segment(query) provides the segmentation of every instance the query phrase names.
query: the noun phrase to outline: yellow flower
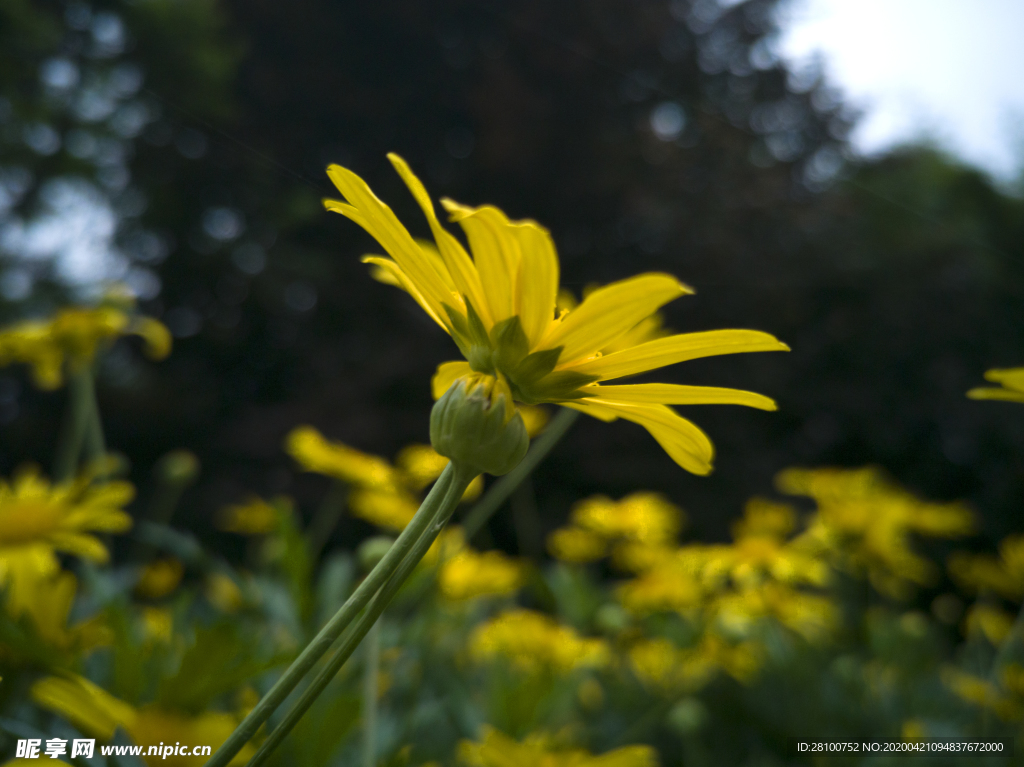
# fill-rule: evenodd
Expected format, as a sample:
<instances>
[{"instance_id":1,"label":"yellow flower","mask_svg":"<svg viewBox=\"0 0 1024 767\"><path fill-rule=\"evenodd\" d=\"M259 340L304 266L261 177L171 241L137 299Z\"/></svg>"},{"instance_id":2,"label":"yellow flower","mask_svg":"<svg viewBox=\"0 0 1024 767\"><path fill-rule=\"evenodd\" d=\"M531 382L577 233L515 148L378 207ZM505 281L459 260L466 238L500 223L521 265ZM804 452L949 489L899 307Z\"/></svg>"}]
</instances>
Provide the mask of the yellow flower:
<instances>
[{"instance_id":1,"label":"yellow flower","mask_svg":"<svg viewBox=\"0 0 1024 767\"><path fill-rule=\"evenodd\" d=\"M68 620L77 590L77 580L73 574L62 571L50 553L40 547L2 556L6 577L5 611L15 619L26 619L32 626L38 639L52 648L64 651L85 651L110 643L110 632L99 618L89 619L69 627Z\"/></svg>"},{"instance_id":2,"label":"yellow flower","mask_svg":"<svg viewBox=\"0 0 1024 767\"><path fill-rule=\"evenodd\" d=\"M169 609L157 607L143 607L141 614L141 621L144 634L147 640L165 643L171 640L173 633L173 615Z\"/></svg>"},{"instance_id":3,"label":"yellow flower","mask_svg":"<svg viewBox=\"0 0 1024 767\"><path fill-rule=\"evenodd\" d=\"M1024 368L1013 368L1011 369L993 369L986 372L984 376L986 380L1000 384L1000 387L977 387L967 391L967 397L979 400L1001 400L1015 402L1024 402Z\"/></svg>"},{"instance_id":4,"label":"yellow flower","mask_svg":"<svg viewBox=\"0 0 1024 767\"><path fill-rule=\"evenodd\" d=\"M547 539L547 547L552 556L562 561L576 564L580 564L597 561L608 554L608 543L606 539L588 530L570 525L553 531Z\"/></svg>"},{"instance_id":5,"label":"yellow flower","mask_svg":"<svg viewBox=\"0 0 1024 767\"><path fill-rule=\"evenodd\" d=\"M237 726L238 721L232 714L212 711L196 715L162 709L154 704L137 708L115 697L82 676L46 677L36 682L31 689L32 698L41 706L64 716L85 734L103 741L109 741L118 727L124 728L135 744L146 747L160 743L210 746L214 752ZM147 755L144 748L143 759L148 765L172 767L201 764L204 760L193 756ZM254 753L253 745L246 745L229 764L243 765Z\"/></svg>"},{"instance_id":6,"label":"yellow flower","mask_svg":"<svg viewBox=\"0 0 1024 767\"><path fill-rule=\"evenodd\" d=\"M205 588L206 598L210 603L225 613L234 613L243 605L243 594L236 582L228 575L218 572L213 572L207 578Z\"/></svg>"},{"instance_id":7,"label":"yellow flower","mask_svg":"<svg viewBox=\"0 0 1024 767\"><path fill-rule=\"evenodd\" d=\"M727 592L716 597L710 606L709 613L715 616L722 629L731 634L744 635L751 631L755 623L764 618L772 618L812 642L820 642L832 634L838 623L838 611L835 605L826 597L794 589L783 584L768 582L755 586Z\"/></svg>"},{"instance_id":8,"label":"yellow flower","mask_svg":"<svg viewBox=\"0 0 1024 767\"><path fill-rule=\"evenodd\" d=\"M111 296L104 304L94 308L70 308L62 310L48 320L35 320L18 323L0 331L0 366L16 363L28 364L31 368L35 382L41 389L54 389L62 384L65 369L73 372L84 369L92 362L99 347L123 335L137 335L143 338L146 352L152 359L162 359L170 352L171 336L166 327L154 319L133 314L131 301L123 296Z\"/></svg>"},{"instance_id":9,"label":"yellow flower","mask_svg":"<svg viewBox=\"0 0 1024 767\"><path fill-rule=\"evenodd\" d=\"M441 594L447 599L454 601L461 601L483 596L495 596L512 594L522 586L525 576L523 564L497 551L478 552L468 548L464 548L444 560L438 575L438 584Z\"/></svg>"},{"instance_id":10,"label":"yellow flower","mask_svg":"<svg viewBox=\"0 0 1024 767\"><path fill-rule=\"evenodd\" d=\"M965 625L966 631L969 635L979 633L984 635L991 644L998 647L1009 634L1014 622L1014 616L997 607L989 605L975 605L969 610L965 619Z\"/></svg>"},{"instance_id":11,"label":"yellow flower","mask_svg":"<svg viewBox=\"0 0 1024 767\"><path fill-rule=\"evenodd\" d=\"M450 461L439 454L430 445L416 444L405 446L397 455L395 461L396 466L403 474L405 484L417 492L422 490L439 477ZM483 488L483 479L482 474L472 481L463 496L462 502L470 502L479 496Z\"/></svg>"},{"instance_id":12,"label":"yellow flower","mask_svg":"<svg viewBox=\"0 0 1024 767\"><path fill-rule=\"evenodd\" d=\"M658 767L657 753L652 747L636 745L623 747L595 756L584 750L558 747L552 738L539 734L532 735L520 743L485 724L480 742L463 741L459 744L458 755L460 762L471 767L575 767Z\"/></svg>"},{"instance_id":13,"label":"yellow flower","mask_svg":"<svg viewBox=\"0 0 1024 767\"><path fill-rule=\"evenodd\" d=\"M948 568L951 575L960 585L975 591L990 590L1008 599L1015 600L1024 596L1024 534L1005 538L1000 545L998 558L983 554L975 555L957 551L949 559Z\"/></svg>"},{"instance_id":14,"label":"yellow flower","mask_svg":"<svg viewBox=\"0 0 1024 767\"><path fill-rule=\"evenodd\" d=\"M992 711L1003 720L1012 721L1020 719L1024 711L1020 702L1007 695L992 681L974 676L948 665L941 670L940 677L945 685L963 700Z\"/></svg>"},{"instance_id":15,"label":"yellow flower","mask_svg":"<svg viewBox=\"0 0 1024 767\"><path fill-rule=\"evenodd\" d=\"M419 507L418 493L439 477L449 461L426 445L410 445L398 453L395 467L384 458L361 452L342 443L328 440L311 426L299 426L286 437L286 450L304 470L329 476L349 485L348 507L354 516L388 530L400 531L408 524ZM483 477L476 477L465 492L462 501L470 501L479 496L483 488Z\"/></svg>"},{"instance_id":16,"label":"yellow flower","mask_svg":"<svg viewBox=\"0 0 1024 767\"><path fill-rule=\"evenodd\" d=\"M470 654L480 662L498 656L506 657L522 670L534 672L545 670L556 673L566 673L579 668L607 666L611 658L609 647L603 640L581 637L569 627L560 625L547 616L533 611L520 609L506 612L477 627L470 638Z\"/></svg>"},{"instance_id":17,"label":"yellow flower","mask_svg":"<svg viewBox=\"0 0 1024 767\"><path fill-rule=\"evenodd\" d=\"M364 453L337 442L328 441L315 428L308 426L301 426L294 429L286 438L286 450L304 470L327 475L354 486L380 490L390 490L395 488L398 482L395 470L385 459Z\"/></svg>"},{"instance_id":18,"label":"yellow flower","mask_svg":"<svg viewBox=\"0 0 1024 767\"><path fill-rule=\"evenodd\" d=\"M17 471L11 483L0 479L0 583L3 582L4 561L6 557L30 548L37 548L74 554L98 563L105 563L109 556L106 547L91 532L122 533L131 527L132 519L122 508L134 497L134 487L123 480L94 485L95 472L85 472L76 479L53 485L39 475L38 467L29 466Z\"/></svg>"},{"instance_id":19,"label":"yellow flower","mask_svg":"<svg viewBox=\"0 0 1024 767\"><path fill-rule=\"evenodd\" d=\"M280 514L270 503L257 496L251 496L245 503L232 505L223 509L219 515L218 524L219 529L243 535L266 535L274 532L279 528L280 520Z\"/></svg>"},{"instance_id":20,"label":"yellow flower","mask_svg":"<svg viewBox=\"0 0 1024 767\"><path fill-rule=\"evenodd\" d=\"M790 494L811 496L817 504L817 511L801 541L809 550L830 553L836 557L840 566L857 573L864 572L877 589L896 598L904 598L912 584L928 585L937 575L933 564L913 551L910 545L910 535L914 533L931 536L954 537L973 532L973 516L968 508L958 503L938 504L921 501L892 483L877 468L868 467L861 469L788 469L775 479L779 490Z\"/></svg>"},{"instance_id":21,"label":"yellow flower","mask_svg":"<svg viewBox=\"0 0 1024 767\"><path fill-rule=\"evenodd\" d=\"M683 511L661 494L647 491L639 491L629 495L616 502L604 496L594 496L576 504L571 513L571 523L611 540L623 539L651 545L674 541L680 530L684 519Z\"/></svg>"},{"instance_id":22,"label":"yellow flower","mask_svg":"<svg viewBox=\"0 0 1024 767\"><path fill-rule=\"evenodd\" d=\"M558 312L559 262L548 230L531 221L513 222L494 206L474 208L443 200L451 219L462 226L473 256L440 224L426 189L401 158L391 153L391 161L427 217L437 247L413 239L388 206L379 200L357 174L333 164L327 174L348 201L324 200L325 207L357 222L383 246L391 258L368 256L363 260L388 273L455 341L466 361L442 363L433 381L433 395L438 399L456 380L475 372L506 380L516 400L527 404L556 403L577 409L603 420L628 419L646 428L678 464L697 474L709 473L714 450L707 435L668 406L684 404L741 404L774 411L775 403L759 394L731 389L660 384L601 386L600 382L630 376L686 360L727 353L788 349L767 333L743 330L722 330L654 338L608 353L602 353L667 303L692 291L669 274L644 274L598 288L573 309Z\"/></svg>"},{"instance_id":23,"label":"yellow flower","mask_svg":"<svg viewBox=\"0 0 1024 767\"><path fill-rule=\"evenodd\" d=\"M634 644L627 652L630 666L637 678L647 687L674 692L695 692L707 684L718 671L724 671L740 681L749 680L757 671L759 664L759 652L754 644L749 642L731 645L718 637L708 634L693 648L678 648L665 638L645 639Z\"/></svg>"},{"instance_id":24,"label":"yellow flower","mask_svg":"<svg viewBox=\"0 0 1024 767\"><path fill-rule=\"evenodd\" d=\"M174 558L161 558L147 564L143 569L135 586L134 592L139 597L151 599L161 599L174 591L180 583L184 573L184 568L181 562Z\"/></svg>"}]
</instances>

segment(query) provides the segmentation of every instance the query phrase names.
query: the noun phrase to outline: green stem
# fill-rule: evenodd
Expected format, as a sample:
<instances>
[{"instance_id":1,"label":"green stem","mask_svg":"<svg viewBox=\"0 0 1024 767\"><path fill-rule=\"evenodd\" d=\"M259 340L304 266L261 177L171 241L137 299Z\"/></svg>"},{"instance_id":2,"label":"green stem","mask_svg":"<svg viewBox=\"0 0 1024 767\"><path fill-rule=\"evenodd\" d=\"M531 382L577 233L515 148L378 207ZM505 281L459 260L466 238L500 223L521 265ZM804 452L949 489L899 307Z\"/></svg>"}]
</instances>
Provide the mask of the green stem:
<instances>
[{"instance_id":1,"label":"green stem","mask_svg":"<svg viewBox=\"0 0 1024 767\"><path fill-rule=\"evenodd\" d=\"M378 672L380 648L380 624L375 621L367 636L365 642L365 659L363 697L363 728L364 732L363 755L363 767L375 767L376 761L376 736L378 701Z\"/></svg>"},{"instance_id":2,"label":"green stem","mask_svg":"<svg viewBox=\"0 0 1024 767\"><path fill-rule=\"evenodd\" d=\"M342 482L335 480L313 517L307 529L306 535L310 561L315 563L329 540L345 509L347 498L347 486Z\"/></svg>"},{"instance_id":3,"label":"green stem","mask_svg":"<svg viewBox=\"0 0 1024 767\"><path fill-rule=\"evenodd\" d=\"M396 593L428 550L448 520L472 477L456 473L431 525L425 530L391 577L370 603L366 611L346 634L342 643L284 718L270 733L247 767L260 767L283 740L332 680L370 630Z\"/></svg>"},{"instance_id":4,"label":"green stem","mask_svg":"<svg viewBox=\"0 0 1024 767\"><path fill-rule=\"evenodd\" d=\"M448 491L453 482L463 480L461 474L450 463L431 490L413 518L386 554L361 583L345 603L306 647L273 686L208 761L205 767L225 767L230 762L316 663L331 647L345 629L396 571L433 521L442 505L451 495ZM462 496L463 487L456 499Z\"/></svg>"},{"instance_id":5,"label":"green stem","mask_svg":"<svg viewBox=\"0 0 1024 767\"><path fill-rule=\"evenodd\" d=\"M85 435L85 455L88 461L94 461L106 455L106 447L105 440L95 386L95 378L91 371L87 371L84 377L85 398L88 411L88 420Z\"/></svg>"},{"instance_id":6,"label":"green stem","mask_svg":"<svg viewBox=\"0 0 1024 767\"><path fill-rule=\"evenodd\" d=\"M86 434L90 427L93 402L92 371L87 368L68 374L68 400L65 420L56 453L53 472L54 480L59 482L71 479L76 472Z\"/></svg>"},{"instance_id":7,"label":"green stem","mask_svg":"<svg viewBox=\"0 0 1024 767\"><path fill-rule=\"evenodd\" d=\"M568 408L562 408L560 413L555 417L544 432L536 441L519 465L509 473L499 479L472 508L462 523L463 529L467 540L471 540L483 527L489 519L509 496L549 453L561 439L579 416L579 412Z\"/></svg>"}]
</instances>

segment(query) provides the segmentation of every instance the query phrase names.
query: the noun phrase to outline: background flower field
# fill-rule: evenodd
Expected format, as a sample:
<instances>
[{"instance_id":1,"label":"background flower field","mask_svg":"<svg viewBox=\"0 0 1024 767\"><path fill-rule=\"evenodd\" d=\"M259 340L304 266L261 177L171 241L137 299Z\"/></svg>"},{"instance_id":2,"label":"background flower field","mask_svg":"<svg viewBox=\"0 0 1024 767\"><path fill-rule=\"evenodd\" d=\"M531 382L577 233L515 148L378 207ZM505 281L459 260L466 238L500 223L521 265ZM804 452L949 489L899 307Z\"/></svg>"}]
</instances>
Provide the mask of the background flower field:
<instances>
[{"instance_id":1,"label":"background flower field","mask_svg":"<svg viewBox=\"0 0 1024 767\"><path fill-rule=\"evenodd\" d=\"M775 2L582 3L276 3L199 0L0 1L0 579L0 757L14 759L18 739L95 737L100 744L221 743L380 558L447 463L427 445L432 375L456 348L407 296L371 278L359 258L380 248L354 226L322 211L331 162L358 171L418 237L429 231L385 157L399 151L434 194L536 220L552 231L569 303L637 272L666 271L696 288L638 330L651 335L753 327L785 341L791 353L702 359L658 371L670 383L751 387L777 401L779 411L682 407L715 441L714 474L688 475L633 423L566 422L556 406L523 410L534 444L571 424L543 462L509 493L491 476L473 482L450 524L359 649L275 751L257 754L280 715L232 763L429 765L829 764L793 753L792 739L1019 738L1024 717L1024 540L1019 519L1024 490L1024 408L1017 374L984 372L1024 364L1021 312L1024 202L931 147L909 147L868 163L851 156L845 140L856 116L819 72L791 71L772 54ZM943 755L920 763L975 763Z\"/></svg>"}]
</instances>

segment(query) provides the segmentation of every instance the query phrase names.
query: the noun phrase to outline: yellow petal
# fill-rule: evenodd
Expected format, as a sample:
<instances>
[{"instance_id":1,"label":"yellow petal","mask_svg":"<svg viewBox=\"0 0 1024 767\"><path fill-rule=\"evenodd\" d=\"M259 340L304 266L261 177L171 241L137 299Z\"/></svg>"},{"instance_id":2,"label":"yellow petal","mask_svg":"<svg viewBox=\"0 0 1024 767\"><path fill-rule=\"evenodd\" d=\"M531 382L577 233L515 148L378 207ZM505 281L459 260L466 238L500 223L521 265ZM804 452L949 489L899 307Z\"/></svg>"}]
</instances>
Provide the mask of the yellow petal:
<instances>
[{"instance_id":1,"label":"yellow petal","mask_svg":"<svg viewBox=\"0 0 1024 767\"><path fill-rule=\"evenodd\" d=\"M773 400L760 394L748 391L728 388L651 383L651 384L619 385L604 386L594 385L585 387L581 390L589 397L633 404L655 404L676 405L699 404L729 404L744 405L764 410L773 411L778 409Z\"/></svg>"},{"instance_id":2,"label":"yellow petal","mask_svg":"<svg viewBox=\"0 0 1024 767\"><path fill-rule=\"evenodd\" d=\"M391 209L376 196L365 182L353 172L338 165L331 165L328 169L328 175L350 204L346 205L332 200L324 200L325 208L341 213L361 226L378 241L398 264L437 314L441 313L441 303L453 303L452 293L458 294L453 286L445 283Z\"/></svg>"},{"instance_id":3,"label":"yellow petal","mask_svg":"<svg viewBox=\"0 0 1024 767\"><path fill-rule=\"evenodd\" d=\"M966 397L978 400L998 400L1016 402L1024 402L1024 391L1019 391L1007 388L981 387L968 390Z\"/></svg>"},{"instance_id":4,"label":"yellow petal","mask_svg":"<svg viewBox=\"0 0 1024 767\"><path fill-rule=\"evenodd\" d=\"M439 365L436 372L431 381L432 395L435 400L440 399L444 394L458 378L472 373L469 363L464 361L453 361L443 363Z\"/></svg>"},{"instance_id":5,"label":"yellow petal","mask_svg":"<svg viewBox=\"0 0 1024 767\"><path fill-rule=\"evenodd\" d=\"M669 274L649 273L622 280L597 289L590 293L576 309L570 312L562 322L553 326L541 343L543 348L564 347L559 360L560 365L591 355L632 328L671 300L693 291Z\"/></svg>"},{"instance_id":6,"label":"yellow petal","mask_svg":"<svg viewBox=\"0 0 1024 767\"><path fill-rule=\"evenodd\" d=\"M986 380L999 383L1008 388L1024 392L1024 368L1011 368L1009 369L993 369L985 372L985 376Z\"/></svg>"},{"instance_id":7,"label":"yellow petal","mask_svg":"<svg viewBox=\"0 0 1024 767\"><path fill-rule=\"evenodd\" d=\"M389 259L372 255L362 257L363 263L367 263L380 270L389 279L381 279L375 275L375 279L382 282L392 281L407 292L434 321L450 334L452 332L432 306L419 291L397 263Z\"/></svg>"},{"instance_id":8,"label":"yellow petal","mask_svg":"<svg viewBox=\"0 0 1024 767\"><path fill-rule=\"evenodd\" d=\"M457 291L469 298L485 326L489 329L493 323L476 267L457 239L441 226L428 193L422 183L409 167L405 160L396 154L390 152L387 156L407 186L426 216L439 251Z\"/></svg>"},{"instance_id":9,"label":"yellow petal","mask_svg":"<svg viewBox=\"0 0 1024 767\"><path fill-rule=\"evenodd\" d=\"M646 342L635 347L580 362L570 366L573 371L599 376L602 381L640 373L684 361L704 357L746 352L775 351L788 351L789 347L769 334L751 330L728 329L675 335Z\"/></svg>"},{"instance_id":10,"label":"yellow petal","mask_svg":"<svg viewBox=\"0 0 1024 767\"><path fill-rule=\"evenodd\" d=\"M518 280L519 295L516 302L523 330L530 341L530 348L535 349L554 317L554 309L558 293L559 265L554 244L549 232L533 222L526 222L516 226L514 230L519 240L521 257Z\"/></svg>"},{"instance_id":11,"label":"yellow petal","mask_svg":"<svg viewBox=\"0 0 1024 767\"><path fill-rule=\"evenodd\" d=\"M170 352L172 344L171 335L167 327L157 320L149 317L138 317L132 324L131 331L144 339L147 356L153 359L158 360L167 357Z\"/></svg>"},{"instance_id":12,"label":"yellow petal","mask_svg":"<svg viewBox=\"0 0 1024 767\"><path fill-rule=\"evenodd\" d=\"M705 475L711 472L714 449L708 437L694 424L664 405L648 404L630 404L601 401L588 398L562 404L606 420L608 415L612 414L643 426L659 443L669 456L678 464L694 474Z\"/></svg>"},{"instance_id":13,"label":"yellow petal","mask_svg":"<svg viewBox=\"0 0 1024 767\"><path fill-rule=\"evenodd\" d=\"M520 243L513 231L514 227L502 211L492 206L473 208L445 199L441 202L450 213L451 220L459 223L465 232L473 254L492 321L496 323L516 314L515 299L520 260Z\"/></svg>"},{"instance_id":14,"label":"yellow petal","mask_svg":"<svg viewBox=\"0 0 1024 767\"><path fill-rule=\"evenodd\" d=\"M110 740L118 726L131 726L137 718L137 712L132 706L108 693L83 677L75 676L64 678L51 676L39 680L31 687L31 695L34 701L45 708L63 715L86 734L105 741Z\"/></svg>"}]
</instances>

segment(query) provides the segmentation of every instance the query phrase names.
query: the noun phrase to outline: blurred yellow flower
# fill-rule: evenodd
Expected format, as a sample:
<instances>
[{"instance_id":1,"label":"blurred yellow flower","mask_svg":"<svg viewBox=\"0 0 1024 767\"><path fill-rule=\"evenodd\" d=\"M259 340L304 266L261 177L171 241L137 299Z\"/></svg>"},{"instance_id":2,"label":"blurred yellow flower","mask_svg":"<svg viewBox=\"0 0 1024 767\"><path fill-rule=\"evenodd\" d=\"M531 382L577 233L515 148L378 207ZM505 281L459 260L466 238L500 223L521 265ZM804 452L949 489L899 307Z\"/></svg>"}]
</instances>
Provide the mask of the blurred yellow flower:
<instances>
[{"instance_id":1,"label":"blurred yellow flower","mask_svg":"<svg viewBox=\"0 0 1024 767\"><path fill-rule=\"evenodd\" d=\"M150 599L161 599L174 591L180 583L184 573L184 568L179 559L168 557L158 559L149 563L144 567L134 588L134 593L140 597Z\"/></svg>"},{"instance_id":2,"label":"blurred yellow flower","mask_svg":"<svg viewBox=\"0 0 1024 767\"><path fill-rule=\"evenodd\" d=\"M529 672L546 671L557 673L566 673L579 668L607 666L611 659L610 649L603 639L581 637L569 627L561 625L548 616L525 609L507 611L476 627L470 637L469 646L471 656L480 662L499 656L505 657L522 669Z\"/></svg>"},{"instance_id":3,"label":"blurred yellow flower","mask_svg":"<svg viewBox=\"0 0 1024 767\"><path fill-rule=\"evenodd\" d=\"M1012 696L1005 693L993 681L969 674L951 666L947 666L941 669L940 676L944 684L961 699L992 711L1004 721L1017 721L1024 715L1024 706Z\"/></svg>"},{"instance_id":4,"label":"blurred yellow flower","mask_svg":"<svg viewBox=\"0 0 1024 767\"><path fill-rule=\"evenodd\" d=\"M461 601L483 596L500 596L515 593L522 585L525 579L525 571L524 564L498 551L478 552L466 547L445 559L438 574L438 584L441 594L447 599L454 601Z\"/></svg>"},{"instance_id":5,"label":"blurred yellow flower","mask_svg":"<svg viewBox=\"0 0 1024 767\"><path fill-rule=\"evenodd\" d=\"M988 590L1013 601L1024 597L1024 535L1007 536L1000 544L998 558L985 554L971 554L958 551L949 557L948 569L952 577L963 587L976 592Z\"/></svg>"},{"instance_id":6,"label":"blurred yellow flower","mask_svg":"<svg viewBox=\"0 0 1024 767\"><path fill-rule=\"evenodd\" d=\"M144 634L147 640L165 643L172 639L174 622L172 612L165 608L148 606L142 609L141 616L141 621Z\"/></svg>"},{"instance_id":7,"label":"blurred yellow flower","mask_svg":"<svg viewBox=\"0 0 1024 767\"><path fill-rule=\"evenodd\" d=\"M631 670L646 687L678 693L692 693L703 687L720 671L724 671L740 681L748 681L756 673L760 664L758 647L752 642L729 644L719 637L706 633L695 647L679 648L665 638L643 639L633 645L627 652Z\"/></svg>"},{"instance_id":8,"label":"blurred yellow flower","mask_svg":"<svg viewBox=\"0 0 1024 767\"><path fill-rule=\"evenodd\" d=\"M231 577L223 573L213 572L207 577L205 587L205 594L208 601L214 606L226 613L236 613L243 603L243 597L241 589Z\"/></svg>"},{"instance_id":9,"label":"blurred yellow flower","mask_svg":"<svg viewBox=\"0 0 1024 767\"><path fill-rule=\"evenodd\" d=\"M623 539L651 545L675 541L685 519L682 510L661 494L647 491L639 491L626 496L618 501L613 501L605 496L594 496L579 502L573 507L570 518L572 523L611 540Z\"/></svg>"},{"instance_id":10,"label":"blurred yellow flower","mask_svg":"<svg viewBox=\"0 0 1024 767\"><path fill-rule=\"evenodd\" d=\"M167 743L210 746L214 752L227 738L239 723L233 714L209 711L196 715L162 709L154 704L137 708L115 697L82 676L45 677L33 685L31 693L35 702L49 710L62 715L88 736L108 742L118 727L124 728L135 744L145 746ZM156 756L144 754L142 758L148 765L184 766L202 763L194 756ZM229 764L243 765L255 752L254 746L246 745Z\"/></svg>"},{"instance_id":11,"label":"blurred yellow flower","mask_svg":"<svg viewBox=\"0 0 1024 767\"><path fill-rule=\"evenodd\" d=\"M437 246L414 240L389 207L378 199L363 180L351 171L333 164L327 174L348 201L324 200L325 206L364 227L392 257L366 256L364 261L389 274L455 341L466 361L443 363L431 384L436 399L457 380L474 372L499 377L509 385L516 400L528 404L553 403L573 407L607 422L621 417L645 427L675 461L693 473L708 474L714 450L706 434L668 407L681 404L740 404L774 411L772 400L754 393L730 389L659 384L601 386L598 382L633 375L691 359L729 353L788 349L769 334L739 329L667 336L639 342L611 353L602 353L671 301L692 291L669 274L644 274L593 290L575 309L559 308L559 262L548 230L531 221L513 222L494 206L472 208L443 199L451 219L463 226L473 257L440 223L426 189L400 156L388 155L426 216ZM648 339L651 330L645 327L638 338Z\"/></svg>"},{"instance_id":12,"label":"blurred yellow flower","mask_svg":"<svg viewBox=\"0 0 1024 767\"><path fill-rule=\"evenodd\" d=\"M265 500L253 494L246 502L225 507L218 516L217 525L219 529L243 535L265 535L275 532L280 526L280 515L277 509Z\"/></svg>"},{"instance_id":13,"label":"blurred yellow flower","mask_svg":"<svg viewBox=\"0 0 1024 767\"><path fill-rule=\"evenodd\" d=\"M406 492L395 492L366 489L355 489L349 494L348 504L352 515L377 526L396 532L404 529L412 519L420 505L416 497Z\"/></svg>"},{"instance_id":14,"label":"blurred yellow flower","mask_svg":"<svg viewBox=\"0 0 1024 767\"><path fill-rule=\"evenodd\" d=\"M0 366L16 363L29 364L35 381L41 389L56 389L62 384L65 370L72 372L84 369L92 362L100 346L124 335L137 335L143 338L146 352L152 359L162 359L170 352L171 335L164 325L152 318L135 315L130 299L121 296L110 298L106 304L93 308L70 308L62 310L49 320L34 320L18 323L0 331Z\"/></svg>"},{"instance_id":15,"label":"blurred yellow flower","mask_svg":"<svg viewBox=\"0 0 1024 767\"><path fill-rule=\"evenodd\" d=\"M430 445L416 444L411 444L402 449L396 457L395 463L398 469L402 472L405 484L414 491L420 491L439 477L449 462L447 458L438 454ZM483 476L478 476L472 481L462 497L462 502L470 502L479 496L483 488Z\"/></svg>"},{"instance_id":16,"label":"blurred yellow flower","mask_svg":"<svg viewBox=\"0 0 1024 767\"><path fill-rule=\"evenodd\" d=\"M742 588L716 596L709 608L709 613L727 633L739 635L749 634L756 622L765 618L772 618L810 641L821 641L829 637L838 626L839 610L827 597L794 589L779 583L766 582L750 588Z\"/></svg>"},{"instance_id":17,"label":"blurred yellow flower","mask_svg":"<svg viewBox=\"0 0 1024 767\"><path fill-rule=\"evenodd\" d=\"M562 561L575 564L582 564L596 561L607 555L609 548L608 541L601 536L588 530L570 525L553 531L547 539L547 547L552 556Z\"/></svg>"},{"instance_id":18,"label":"blurred yellow flower","mask_svg":"<svg viewBox=\"0 0 1024 767\"><path fill-rule=\"evenodd\" d=\"M968 635L979 633L986 637L991 644L998 647L1010 633L1014 622L1014 616L996 606L979 604L972 607L968 612L964 620L964 626Z\"/></svg>"},{"instance_id":19,"label":"blurred yellow flower","mask_svg":"<svg viewBox=\"0 0 1024 767\"><path fill-rule=\"evenodd\" d=\"M448 463L448 459L436 453L430 446L414 444L400 450L394 467L384 458L363 453L339 442L328 440L311 426L299 426L286 437L286 450L304 470L329 476L349 485L348 508L354 516L391 531L402 531L420 506L418 494L428 485L439 477ZM483 488L483 477L479 476L472 480L461 501L468 502L479 496Z\"/></svg>"},{"instance_id":20,"label":"blurred yellow flower","mask_svg":"<svg viewBox=\"0 0 1024 767\"><path fill-rule=\"evenodd\" d=\"M100 618L87 619L73 626L67 624L77 590L77 580L73 574L60 570L57 562L49 553L38 548L2 556L6 577L4 609L12 618L26 620L31 624L37 638L49 647L62 651L81 652L111 643L111 633Z\"/></svg>"},{"instance_id":21,"label":"blurred yellow flower","mask_svg":"<svg viewBox=\"0 0 1024 767\"><path fill-rule=\"evenodd\" d=\"M363 453L341 443L330 441L311 426L301 426L292 430L286 438L286 451L306 471L324 474L353 486L378 490L392 490L399 484L394 468L383 458Z\"/></svg>"},{"instance_id":22,"label":"blurred yellow flower","mask_svg":"<svg viewBox=\"0 0 1024 767\"><path fill-rule=\"evenodd\" d=\"M541 734L532 735L520 743L497 730L485 725L479 742L462 741L459 745L458 756L460 763L472 767L658 767L657 753L652 747L637 745L623 747L595 756L584 750L559 747L552 738Z\"/></svg>"},{"instance_id":23,"label":"blurred yellow flower","mask_svg":"<svg viewBox=\"0 0 1024 767\"><path fill-rule=\"evenodd\" d=\"M1012 368L1010 369L993 369L986 372L984 376L986 380L1000 384L1000 387L977 387L967 391L967 397L979 400L1001 400L1015 402L1024 402L1024 368Z\"/></svg>"},{"instance_id":24,"label":"blurred yellow flower","mask_svg":"<svg viewBox=\"0 0 1024 767\"><path fill-rule=\"evenodd\" d=\"M4 562L7 557L31 548L74 554L98 563L106 562L109 556L105 545L91 532L114 533L124 532L131 527L132 519L122 508L134 498L134 487L124 480L93 484L97 470L87 471L75 479L53 485L40 475L37 467L29 466L19 470L11 482L0 480L0 584L4 579Z\"/></svg>"},{"instance_id":25,"label":"blurred yellow flower","mask_svg":"<svg viewBox=\"0 0 1024 767\"><path fill-rule=\"evenodd\" d=\"M780 473L776 481L780 490L789 494L811 496L818 508L800 542L810 550L832 554L838 566L856 573L865 573L877 590L897 598L906 597L912 584L926 585L934 581L936 569L931 562L915 553L910 546L910 534L957 538L974 530L973 515L967 507L958 503L937 504L922 501L892 483L875 466L860 469L790 469Z\"/></svg>"},{"instance_id":26,"label":"blurred yellow flower","mask_svg":"<svg viewBox=\"0 0 1024 767\"><path fill-rule=\"evenodd\" d=\"M705 599L705 592L695 572L682 561L677 559L664 565L653 567L637 577L626 582L618 587L616 595L622 606L631 612L641 614L668 611L685 612L703 606Z\"/></svg>"}]
</instances>

